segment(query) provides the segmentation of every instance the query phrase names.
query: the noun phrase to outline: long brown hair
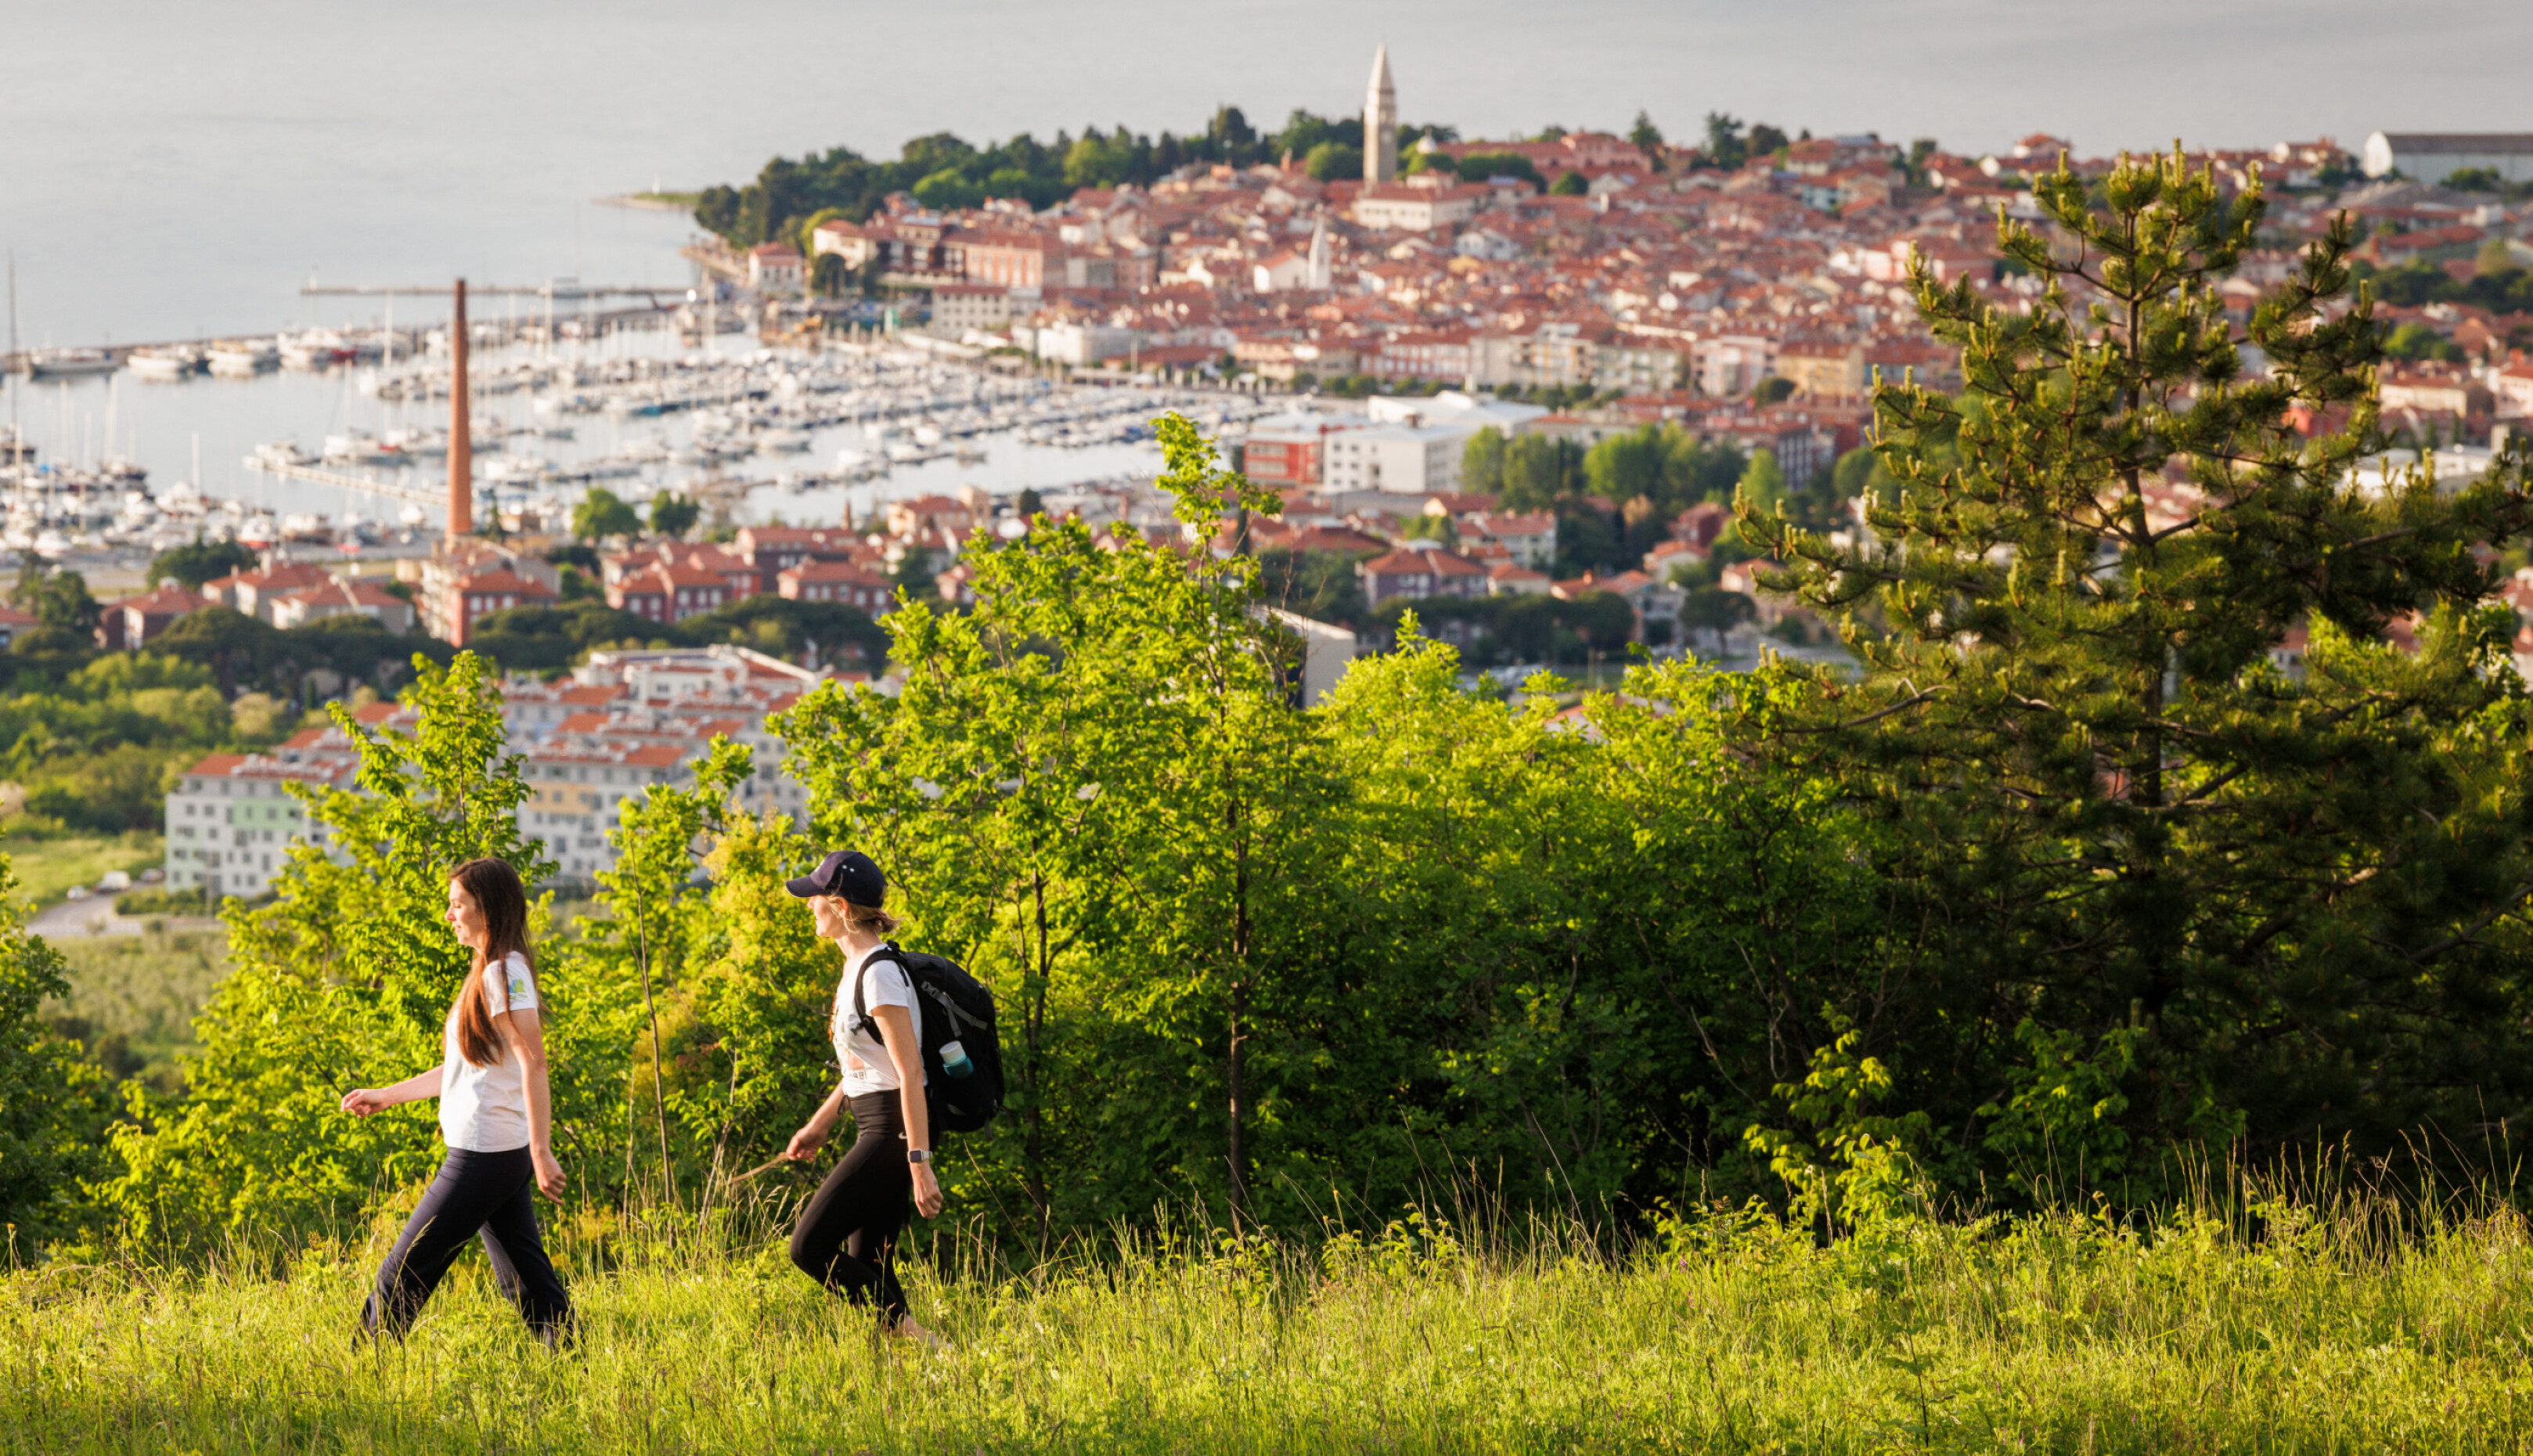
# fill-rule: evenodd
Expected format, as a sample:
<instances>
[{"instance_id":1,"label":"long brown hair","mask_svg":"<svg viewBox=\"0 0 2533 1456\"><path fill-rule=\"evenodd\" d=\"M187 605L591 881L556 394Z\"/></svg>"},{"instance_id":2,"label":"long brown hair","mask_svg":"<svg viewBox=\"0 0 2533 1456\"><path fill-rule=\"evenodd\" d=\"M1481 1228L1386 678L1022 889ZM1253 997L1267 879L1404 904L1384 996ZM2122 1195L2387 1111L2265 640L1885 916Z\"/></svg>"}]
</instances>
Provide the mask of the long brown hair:
<instances>
[{"instance_id":1,"label":"long brown hair","mask_svg":"<svg viewBox=\"0 0 2533 1456\"><path fill-rule=\"evenodd\" d=\"M526 937L526 904L524 887L512 866L498 858L481 858L464 862L451 871L448 879L467 893L486 921L486 945L476 955L452 1005L460 1053L471 1066L492 1066L503 1056L503 1031L496 1025L483 995L481 980L486 965L499 965L513 952L533 963Z\"/></svg>"}]
</instances>

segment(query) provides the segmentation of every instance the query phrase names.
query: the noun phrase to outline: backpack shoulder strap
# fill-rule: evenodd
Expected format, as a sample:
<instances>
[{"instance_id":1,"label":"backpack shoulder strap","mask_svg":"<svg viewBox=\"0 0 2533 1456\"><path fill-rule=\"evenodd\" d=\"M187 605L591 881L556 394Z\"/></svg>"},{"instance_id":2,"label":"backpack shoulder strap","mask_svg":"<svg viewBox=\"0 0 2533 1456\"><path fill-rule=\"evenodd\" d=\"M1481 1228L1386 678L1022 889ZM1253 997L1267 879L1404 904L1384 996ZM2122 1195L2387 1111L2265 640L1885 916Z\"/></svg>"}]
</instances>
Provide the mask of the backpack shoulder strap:
<instances>
[{"instance_id":1,"label":"backpack shoulder strap","mask_svg":"<svg viewBox=\"0 0 2533 1456\"><path fill-rule=\"evenodd\" d=\"M865 1004L864 979L872 963L883 958L895 961L913 984L913 972L911 964L902 949L893 942L884 941L879 950L873 952L853 974L853 1002L854 1023L884 1043L884 1036L868 1015Z\"/></svg>"}]
</instances>

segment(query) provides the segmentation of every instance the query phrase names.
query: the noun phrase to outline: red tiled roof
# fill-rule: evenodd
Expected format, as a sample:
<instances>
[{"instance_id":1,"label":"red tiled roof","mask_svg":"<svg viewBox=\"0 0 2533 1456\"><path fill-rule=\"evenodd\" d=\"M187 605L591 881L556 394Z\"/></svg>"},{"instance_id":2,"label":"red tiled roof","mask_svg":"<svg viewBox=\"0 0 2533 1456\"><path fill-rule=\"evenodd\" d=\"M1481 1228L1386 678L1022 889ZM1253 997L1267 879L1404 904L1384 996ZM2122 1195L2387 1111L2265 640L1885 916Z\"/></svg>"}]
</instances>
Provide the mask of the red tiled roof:
<instances>
[{"instance_id":1,"label":"red tiled roof","mask_svg":"<svg viewBox=\"0 0 2533 1456\"><path fill-rule=\"evenodd\" d=\"M198 610L207 604L205 599L177 584L169 583L147 593L119 600L107 605L104 610L110 612L136 608L147 614L173 613L182 614ZM9 624L32 624L36 618L21 616L19 620Z\"/></svg>"},{"instance_id":2,"label":"red tiled roof","mask_svg":"<svg viewBox=\"0 0 2533 1456\"><path fill-rule=\"evenodd\" d=\"M557 595L554 589L505 568L464 577L456 586L460 593L496 593L552 598Z\"/></svg>"}]
</instances>

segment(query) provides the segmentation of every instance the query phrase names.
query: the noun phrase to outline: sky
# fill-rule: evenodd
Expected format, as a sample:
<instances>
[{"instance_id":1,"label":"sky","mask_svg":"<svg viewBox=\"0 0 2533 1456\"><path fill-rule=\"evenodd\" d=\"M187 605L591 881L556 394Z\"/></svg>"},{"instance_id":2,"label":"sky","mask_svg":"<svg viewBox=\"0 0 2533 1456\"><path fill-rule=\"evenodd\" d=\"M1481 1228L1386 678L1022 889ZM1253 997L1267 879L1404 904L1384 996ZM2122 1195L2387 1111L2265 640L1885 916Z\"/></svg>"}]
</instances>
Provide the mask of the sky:
<instances>
[{"instance_id":1,"label":"sky","mask_svg":"<svg viewBox=\"0 0 2533 1456\"><path fill-rule=\"evenodd\" d=\"M586 205L605 194L747 179L768 156L843 146L888 157L907 137L947 129L972 140L1123 123L1142 131L1196 129L1224 100L1270 127L1296 106L1348 115L1358 108L1375 44L1389 44L1404 120L1454 124L1469 138L1533 132L1546 124L1622 130L1640 108L1673 138L1695 137L1708 110L1823 134L1866 130L1975 153L2044 130L2091 153L2171 144L2250 146L2328 134L2354 148L2371 130L2533 130L2523 71L2533 47L2533 4L2135 0L2119 5L1981 0L1498 4L1230 0L1198 7L1085 0L1058 6L976 0L901 4L549 0L391 5L266 0L71 4L0 0L0 243L19 258L29 331L70 340L280 324L311 265L332 281L444 273L681 275L667 228Z\"/></svg>"}]
</instances>

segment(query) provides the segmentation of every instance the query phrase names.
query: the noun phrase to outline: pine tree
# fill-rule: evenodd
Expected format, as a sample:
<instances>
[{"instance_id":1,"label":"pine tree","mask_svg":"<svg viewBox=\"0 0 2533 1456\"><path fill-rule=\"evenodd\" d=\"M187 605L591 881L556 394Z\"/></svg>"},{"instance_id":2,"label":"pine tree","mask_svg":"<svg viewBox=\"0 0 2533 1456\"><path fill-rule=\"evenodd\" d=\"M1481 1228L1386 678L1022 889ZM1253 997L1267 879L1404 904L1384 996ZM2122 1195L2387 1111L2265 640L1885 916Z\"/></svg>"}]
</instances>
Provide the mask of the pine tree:
<instances>
[{"instance_id":1,"label":"pine tree","mask_svg":"<svg viewBox=\"0 0 2533 1456\"><path fill-rule=\"evenodd\" d=\"M1833 776L1874 826L1889 892L1896 990L1864 1019L1870 1040L1948 1106L1992 1105L2035 1073L2011 1066L2020 1022L2099 1042L2105 1064L2135 1051L2128 1121L2160 1132L2275 1136L2354 1131L2378 1143L2425 1118L2476 1125L2523 1096L2519 916L2533 888L2525 758L2526 693L2508 658L2512 614L2490 605L2495 576L2474 549L2515 537L2533 517L2520 452L2460 491L2425 470L2365 486L2358 467L2381 444L2374 380L2380 333L2362 290L2348 307L2352 235L2343 217L2237 333L2216 289L2255 240L2265 205L2257 185L2230 203L2175 155L2122 161L2094 192L2063 166L2032 185L2047 231L2000 216L2000 249L2044 284L2027 316L1916 273L1920 314L1963 356L1960 397L1905 385L1877 390L1878 450L1898 490L1867 504L1862 543L1845 549L1745 502L1740 528L1791 565L1774 584L1844 619L1862 681L1818 674L1761 734L1769 752ZM2344 413L2345 428L2305 437L2296 423ZM1968 1114L1949 1136L1967 1152L1983 1135Z\"/></svg>"}]
</instances>

